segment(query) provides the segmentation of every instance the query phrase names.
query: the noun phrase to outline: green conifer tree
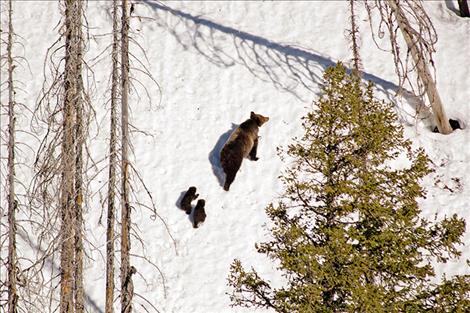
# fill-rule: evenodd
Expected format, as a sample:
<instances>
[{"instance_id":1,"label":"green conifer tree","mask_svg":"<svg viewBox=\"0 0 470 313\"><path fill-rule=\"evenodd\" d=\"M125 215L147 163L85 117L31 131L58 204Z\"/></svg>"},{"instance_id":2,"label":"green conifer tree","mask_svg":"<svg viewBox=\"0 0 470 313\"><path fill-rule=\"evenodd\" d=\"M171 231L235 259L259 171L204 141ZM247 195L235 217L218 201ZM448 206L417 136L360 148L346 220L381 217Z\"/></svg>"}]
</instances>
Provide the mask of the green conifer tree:
<instances>
[{"instance_id":1,"label":"green conifer tree","mask_svg":"<svg viewBox=\"0 0 470 313\"><path fill-rule=\"evenodd\" d=\"M321 96L315 104L315 109L304 117L302 125L305 131L303 138L296 138L286 151L292 164L281 177L285 187L285 194L277 205L272 204L265 210L273 223L271 230L272 240L256 245L257 250L275 261L286 281L284 287L274 288L253 269L246 271L238 259L233 262L227 284L233 289L230 295L232 306L271 308L278 312L428 312L463 312L470 307L470 276L460 276L450 281L446 280L438 286L429 281L435 275L431 261L443 262L460 255L458 248L466 223L455 215L433 223L421 217L417 199L424 197L425 192L418 182L431 171L423 149L413 150L410 142L403 137L403 130L390 104L374 100L372 83L364 87L358 78L348 74L342 64L325 70ZM409 163L394 161L405 154Z\"/></svg>"}]
</instances>

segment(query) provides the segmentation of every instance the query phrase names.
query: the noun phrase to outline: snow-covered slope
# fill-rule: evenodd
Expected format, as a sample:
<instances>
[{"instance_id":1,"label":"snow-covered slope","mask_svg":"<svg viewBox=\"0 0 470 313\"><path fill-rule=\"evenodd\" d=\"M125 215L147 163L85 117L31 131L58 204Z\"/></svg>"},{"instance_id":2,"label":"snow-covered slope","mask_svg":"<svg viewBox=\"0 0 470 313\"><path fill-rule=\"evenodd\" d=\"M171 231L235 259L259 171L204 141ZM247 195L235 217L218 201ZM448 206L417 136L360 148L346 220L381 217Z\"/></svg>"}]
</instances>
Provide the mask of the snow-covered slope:
<instances>
[{"instance_id":1,"label":"snow-covered slope","mask_svg":"<svg viewBox=\"0 0 470 313\"><path fill-rule=\"evenodd\" d=\"M263 208L281 194L282 186L278 180L283 165L276 153L276 148L287 144L292 137L301 134L300 118L309 108L316 96L323 69L339 60L347 63L351 57L345 29L349 28L348 2L330 1L293 2L225 1L188 2L172 1L161 3L150 0L136 3L131 25L135 39L144 50L145 54L134 44L131 49L141 64L134 60L134 67L146 66L160 85L162 91L137 69L132 72L133 78L143 83L149 91L149 99L137 81L131 97L132 124L145 133L133 133L134 161L155 201L159 215L164 219L176 243L176 250L163 224L144 208L133 210L133 220L145 245L144 251L137 240L133 244L134 252L145 256L158 267L161 273L151 264L138 257L131 259L138 272L135 276L135 309L144 312L142 305L151 311L150 305L139 296L145 297L161 312L189 313L248 312L254 311L230 307L226 284L229 266L234 258L240 258L245 265L255 267L262 276L280 281L274 265L255 251L254 244L266 238L267 232L263 225L268 222ZM431 218L456 213L470 221L470 137L469 128L444 136L430 132L430 120L416 120L410 115L412 106L403 99L396 104L406 126L406 134L418 146L424 147L434 163L436 172L425 180L429 196L422 200L423 214ZM449 115L468 122L470 118L470 79L468 63L470 19L461 19L450 9L452 1L425 3L439 36L435 60L439 90ZM47 48L56 40L60 13L57 2L22 2L15 2L15 30L22 38L23 47L16 50L28 60L30 68L17 69L27 92L19 93L20 101L30 107L34 105L43 81L43 64ZM109 94L110 60L93 60L110 42L110 8L112 3L90 1L87 8L90 42L86 57L93 66L96 84L92 99L96 110L99 133L91 142L92 153L98 160L107 154L108 134L107 101ZM260 129L259 162L245 160L229 192L222 190L218 153L233 128L249 117L250 110L267 116L271 119ZM90 242L87 246L90 258L86 262L86 290L90 312L104 312L105 266L105 227L99 223L101 208L98 189L105 182L105 170L91 186L95 199L88 208L85 226ZM396 81L391 55L375 48L363 8L358 8L361 46L365 77L377 83L377 95L386 99L394 96ZM206 200L207 221L198 229L193 229L189 217L175 205L184 190L193 185L198 188L199 197ZM469 273L464 261L470 258L469 245L463 247L462 261L439 265L438 274ZM470 231L466 231L464 242L470 243ZM140 198L145 199L145 190L139 186ZM19 172L26 181L29 173ZM25 162L33 162L32 155Z\"/></svg>"}]
</instances>

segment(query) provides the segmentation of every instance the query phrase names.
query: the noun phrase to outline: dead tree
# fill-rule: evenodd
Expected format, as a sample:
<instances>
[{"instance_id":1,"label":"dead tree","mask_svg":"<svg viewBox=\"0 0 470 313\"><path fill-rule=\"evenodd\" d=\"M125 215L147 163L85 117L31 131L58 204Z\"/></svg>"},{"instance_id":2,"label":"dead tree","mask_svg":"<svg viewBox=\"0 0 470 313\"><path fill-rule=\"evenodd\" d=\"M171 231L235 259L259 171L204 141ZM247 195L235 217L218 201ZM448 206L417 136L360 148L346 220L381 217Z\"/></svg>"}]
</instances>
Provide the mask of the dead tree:
<instances>
[{"instance_id":1,"label":"dead tree","mask_svg":"<svg viewBox=\"0 0 470 313\"><path fill-rule=\"evenodd\" d=\"M82 74L85 64L83 58L85 40L83 34L83 1L66 0L60 4L64 9L64 18L60 33L60 38L48 49L45 65L49 65L51 81L46 73L42 92L33 114L32 125L33 131L38 131L45 126L46 130L36 154L35 171L29 192L29 201L37 223L37 245L42 254L40 258L42 264L50 257L60 254L60 280L56 281L54 272L50 278L43 278L49 285L49 310L54 312L56 283L60 285L60 297L59 302L60 312L84 312L83 262L84 256L83 239L83 211L85 200L86 180L83 176L86 172L84 154L91 108L84 86ZM44 268L39 264L39 272ZM65 37L65 43L61 41Z\"/></svg>"},{"instance_id":2,"label":"dead tree","mask_svg":"<svg viewBox=\"0 0 470 313\"><path fill-rule=\"evenodd\" d=\"M351 29L349 33L350 38L351 42L351 47L353 54L353 72L356 76L360 77L361 75L361 60L359 52L359 30L357 25L355 12L354 3L357 0L350 0L350 10L351 16L350 14Z\"/></svg>"},{"instance_id":3,"label":"dead tree","mask_svg":"<svg viewBox=\"0 0 470 313\"><path fill-rule=\"evenodd\" d=\"M69 312L84 313L83 259L84 255L83 246L83 203L84 199L83 164L83 149L85 142L84 124L86 120L84 112L84 90L82 74L83 52L82 13L83 9L81 1L67 0L65 11L65 24L66 30L64 88L62 160L62 196L61 200L62 216L61 236L62 240L61 261L61 312Z\"/></svg>"},{"instance_id":4,"label":"dead tree","mask_svg":"<svg viewBox=\"0 0 470 313\"><path fill-rule=\"evenodd\" d=\"M133 165L129 158L130 152L130 138L132 131L132 127L129 121L129 94L132 89L138 97L141 90L137 90L129 74L132 69L132 61L136 62L141 68L136 68L159 87L142 60L138 59L135 55L129 52L129 45L133 44L141 49L145 59L148 63L147 56L139 43L130 36L131 32L129 22L130 17L128 0L121 0L118 6L118 0L114 0L113 5L113 33L111 57L112 63L111 88L110 139L109 151L108 188L106 197L107 201L107 225L106 229L107 237L105 312L110 313L114 311L113 305L114 295L114 259L116 238L120 238L120 312L131 312L133 307L134 288L132 276L137 272L130 260L131 237L141 244L141 248L144 249L144 245L136 228L132 227L131 216L132 204L149 209L154 214L150 216L151 220L159 219L164 225L176 249L176 245L166 223L157 213L153 198L142 177ZM116 195L115 191L118 184L120 191L120 235L115 237L116 211ZM138 182L145 190L150 201L150 206L140 200L131 177L136 177ZM154 263L145 255L134 253L134 257L143 259L158 270L163 280L163 289L166 294L165 278L162 273ZM143 83L137 79L138 86L143 86L143 91L148 95L148 91ZM118 122L118 100L119 96L121 103L120 111L121 117ZM120 167L117 166L119 151L121 156ZM134 128L134 132L146 133L138 130ZM118 18L120 12L120 25Z\"/></svg>"},{"instance_id":5,"label":"dead tree","mask_svg":"<svg viewBox=\"0 0 470 313\"><path fill-rule=\"evenodd\" d=\"M131 214L129 182L129 172L130 168L129 159L129 132L128 109L129 81L129 28L128 5L127 0L122 0L121 37L121 137L122 135L121 144L121 313L132 313L132 301L133 293L130 287L132 283L130 260L130 242Z\"/></svg>"},{"instance_id":6,"label":"dead tree","mask_svg":"<svg viewBox=\"0 0 470 313\"><path fill-rule=\"evenodd\" d=\"M65 27L66 31L65 38L65 54L64 87L63 118L63 129L61 171L62 169L61 199L60 203L61 209L61 243L60 262L61 266L60 313L73 313L75 310L74 292L76 287L74 283L75 275L74 266L76 217L75 213L76 205L75 181L76 169L76 164L75 127L77 100L79 87L77 77L77 62L79 62L77 35L77 13L77 1L70 0L66 0L65 5Z\"/></svg>"},{"instance_id":7,"label":"dead tree","mask_svg":"<svg viewBox=\"0 0 470 313\"><path fill-rule=\"evenodd\" d=\"M83 149L85 139L83 109L83 100L82 95L84 91L82 72L82 61L81 57L83 53L82 15L82 14L82 1L74 1L75 7L75 42L77 55L76 59L74 76L77 96L74 102L75 116L75 184L74 193L75 197L74 236L74 295L75 313L83 313L84 309L83 263L84 254L83 247L83 179Z\"/></svg>"},{"instance_id":8,"label":"dead tree","mask_svg":"<svg viewBox=\"0 0 470 313\"><path fill-rule=\"evenodd\" d=\"M372 1L369 0L365 2L369 16L369 20L372 21L372 11L376 8L380 15L379 33L381 37L383 25L387 28L391 43L391 47L394 58L395 66L399 81L399 85L400 91L406 82L409 85L416 96L422 97L426 94L433 112L439 132L443 134L450 134L452 130L437 89L435 81L429 67L434 67L432 56L435 51L434 45L437 41L437 34L429 17L426 13L423 6L422 1L408 0ZM407 52L405 61L403 61L400 51L397 38L397 29L399 29L407 45ZM417 78L416 82L411 81L410 73L416 73ZM410 54L413 61L412 67L407 62ZM373 33L372 25L371 21L371 28Z\"/></svg>"},{"instance_id":9,"label":"dead tree","mask_svg":"<svg viewBox=\"0 0 470 313\"><path fill-rule=\"evenodd\" d=\"M16 313L18 309L17 277L18 273L16 238L16 219L15 215L17 210L17 205L15 189L15 105L14 94L15 96L13 73L15 66L13 62L12 52L13 40L13 34L12 13L13 15L12 0L8 1L8 28L7 51L8 79L8 118L9 122L8 129L8 172L7 176L8 186L8 225L9 229L8 234L8 258L7 262L8 270L7 286L8 292L8 313Z\"/></svg>"},{"instance_id":10,"label":"dead tree","mask_svg":"<svg viewBox=\"0 0 470 313\"><path fill-rule=\"evenodd\" d=\"M0 199L5 199L6 205L0 207L0 250L0 311L5 313L38 311L42 309L40 284L42 276L34 265L40 263L35 255L31 254L29 249L18 249L17 244L23 246L28 243L27 233L37 221L28 217L29 210L24 199L29 182L17 179L16 175L17 171L30 171L29 165L24 161L24 147L33 150L30 140L34 140L35 136L26 130L21 123L29 118L30 108L24 104L16 100L18 92L26 92L21 86L22 82L18 80L17 68L21 71L23 65L27 65L28 61L23 57L17 54L16 45L22 45L20 36L13 31L14 2L9 0L2 3L1 14L2 27L0 47L2 47L0 76L5 78L1 83L2 94L1 119L0 124L6 126L2 128L0 137L6 153L1 159L0 189L2 194ZM20 132L28 136L27 140L18 140L16 135ZM4 250L6 258L2 259Z\"/></svg>"},{"instance_id":11,"label":"dead tree","mask_svg":"<svg viewBox=\"0 0 470 313\"><path fill-rule=\"evenodd\" d=\"M106 286L105 313L113 313L114 287L114 262L115 252L114 248L115 240L114 228L115 224L115 198L117 158L117 107L119 82L118 55L119 36L118 31L118 0L113 0L113 32L112 55L112 75L111 98L110 129L109 163L108 182L107 207L107 227L106 236L107 240L106 255Z\"/></svg>"}]
</instances>

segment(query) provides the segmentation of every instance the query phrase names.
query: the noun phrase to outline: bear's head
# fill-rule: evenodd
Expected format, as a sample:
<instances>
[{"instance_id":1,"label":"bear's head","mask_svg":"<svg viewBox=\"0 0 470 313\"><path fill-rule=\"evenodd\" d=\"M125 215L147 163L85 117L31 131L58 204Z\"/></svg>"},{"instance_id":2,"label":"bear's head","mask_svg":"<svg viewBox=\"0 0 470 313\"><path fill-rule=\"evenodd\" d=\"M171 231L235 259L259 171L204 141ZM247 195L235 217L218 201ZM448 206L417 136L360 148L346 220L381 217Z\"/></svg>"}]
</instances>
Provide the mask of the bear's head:
<instances>
[{"instance_id":1,"label":"bear's head","mask_svg":"<svg viewBox=\"0 0 470 313\"><path fill-rule=\"evenodd\" d=\"M259 114L257 114L252 111L251 111L250 115L250 119L256 121L257 125L260 126L261 126L269 120L269 117L266 117Z\"/></svg>"}]
</instances>

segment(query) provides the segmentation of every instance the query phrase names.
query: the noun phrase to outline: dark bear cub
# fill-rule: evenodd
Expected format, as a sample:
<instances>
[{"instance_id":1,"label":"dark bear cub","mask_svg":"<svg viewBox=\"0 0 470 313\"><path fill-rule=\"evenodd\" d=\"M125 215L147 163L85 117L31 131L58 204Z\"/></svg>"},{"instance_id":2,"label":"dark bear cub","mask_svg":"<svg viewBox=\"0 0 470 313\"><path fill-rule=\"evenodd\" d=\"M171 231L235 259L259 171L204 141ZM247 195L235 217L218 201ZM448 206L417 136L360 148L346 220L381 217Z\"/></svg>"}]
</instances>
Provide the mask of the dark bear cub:
<instances>
[{"instance_id":1,"label":"dark bear cub","mask_svg":"<svg viewBox=\"0 0 470 313\"><path fill-rule=\"evenodd\" d=\"M454 130L459 129L463 129L463 128L459 120L449 119L449 123L453 131ZM437 126L435 126L433 130L434 133L438 133L439 131Z\"/></svg>"},{"instance_id":2,"label":"dark bear cub","mask_svg":"<svg viewBox=\"0 0 470 313\"><path fill-rule=\"evenodd\" d=\"M258 135L259 127L268 121L270 117L266 117L251 111L250 118L238 126L232 133L222 149L220 155L221 165L226 175L226 178L224 186L224 190L228 191L242 163L243 158L249 157L251 160L256 161L260 158L257 157Z\"/></svg>"},{"instance_id":3,"label":"dark bear cub","mask_svg":"<svg viewBox=\"0 0 470 313\"><path fill-rule=\"evenodd\" d=\"M196 199L199 195L200 194L196 194L196 187L192 186L187 190L180 203L180 208L185 211L188 215L190 214L192 209L191 202Z\"/></svg>"},{"instance_id":4,"label":"dark bear cub","mask_svg":"<svg viewBox=\"0 0 470 313\"><path fill-rule=\"evenodd\" d=\"M194 209L193 218L193 226L194 228L198 228L199 224L203 223L204 222L206 217L205 208L205 200L203 199L199 199Z\"/></svg>"}]
</instances>

